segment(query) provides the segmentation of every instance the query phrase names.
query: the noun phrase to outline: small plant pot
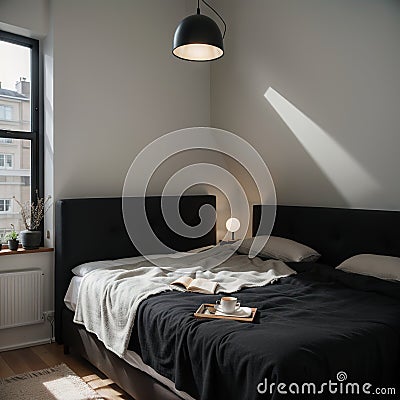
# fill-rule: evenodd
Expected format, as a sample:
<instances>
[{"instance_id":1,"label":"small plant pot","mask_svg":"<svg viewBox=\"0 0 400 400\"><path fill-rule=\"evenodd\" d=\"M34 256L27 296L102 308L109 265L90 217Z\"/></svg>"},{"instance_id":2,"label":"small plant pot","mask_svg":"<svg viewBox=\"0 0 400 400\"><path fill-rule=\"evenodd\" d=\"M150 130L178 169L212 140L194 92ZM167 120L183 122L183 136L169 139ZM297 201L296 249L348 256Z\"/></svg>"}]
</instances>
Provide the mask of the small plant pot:
<instances>
[{"instance_id":1,"label":"small plant pot","mask_svg":"<svg viewBox=\"0 0 400 400\"><path fill-rule=\"evenodd\" d=\"M17 251L18 250L19 242L18 240L8 240L8 244L9 250L13 251Z\"/></svg>"},{"instance_id":2,"label":"small plant pot","mask_svg":"<svg viewBox=\"0 0 400 400\"><path fill-rule=\"evenodd\" d=\"M39 248L41 241L41 231L35 231L25 230L21 232L20 233L19 235L23 248L28 250L37 249Z\"/></svg>"}]
</instances>

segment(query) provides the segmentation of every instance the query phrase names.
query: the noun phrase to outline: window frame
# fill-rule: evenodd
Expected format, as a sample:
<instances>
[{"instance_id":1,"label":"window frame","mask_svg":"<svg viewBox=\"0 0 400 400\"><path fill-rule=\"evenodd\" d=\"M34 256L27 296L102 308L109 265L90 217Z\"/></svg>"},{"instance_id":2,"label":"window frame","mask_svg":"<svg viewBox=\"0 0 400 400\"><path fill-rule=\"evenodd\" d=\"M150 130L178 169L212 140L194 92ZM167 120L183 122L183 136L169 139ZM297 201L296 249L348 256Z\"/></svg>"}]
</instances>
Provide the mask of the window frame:
<instances>
[{"instance_id":1,"label":"window frame","mask_svg":"<svg viewBox=\"0 0 400 400\"><path fill-rule=\"evenodd\" d=\"M31 148L31 157L30 161L31 169L31 200L36 202L36 189L40 197L43 197L44 189L44 145L43 128L40 120L42 111L39 88L40 88L39 63L39 41L35 39L30 38L0 30L0 40L10 43L30 48L31 50L31 86L30 90L31 98L31 131L8 130L0 129L0 138L9 139L14 139L29 140ZM40 229L43 233L43 222ZM42 243L43 241L43 234L42 235Z\"/></svg>"}]
</instances>

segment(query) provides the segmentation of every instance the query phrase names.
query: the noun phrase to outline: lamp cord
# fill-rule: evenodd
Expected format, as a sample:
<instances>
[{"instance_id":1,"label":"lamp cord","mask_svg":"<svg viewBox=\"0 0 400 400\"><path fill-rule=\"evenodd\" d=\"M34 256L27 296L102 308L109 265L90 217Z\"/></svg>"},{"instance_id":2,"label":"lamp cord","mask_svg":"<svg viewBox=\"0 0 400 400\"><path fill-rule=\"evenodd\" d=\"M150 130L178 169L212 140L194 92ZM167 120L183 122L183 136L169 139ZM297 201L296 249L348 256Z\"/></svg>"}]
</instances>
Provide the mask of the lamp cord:
<instances>
[{"instance_id":1,"label":"lamp cord","mask_svg":"<svg viewBox=\"0 0 400 400\"><path fill-rule=\"evenodd\" d=\"M201 0L202 2L216 14L222 22L224 26L223 36L223 40L224 39L226 32L227 25L226 24L224 20L220 14L206 1L205 0ZM200 14L200 9L199 4L200 0L198 0L198 2L197 13Z\"/></svg>"}]
</instances>

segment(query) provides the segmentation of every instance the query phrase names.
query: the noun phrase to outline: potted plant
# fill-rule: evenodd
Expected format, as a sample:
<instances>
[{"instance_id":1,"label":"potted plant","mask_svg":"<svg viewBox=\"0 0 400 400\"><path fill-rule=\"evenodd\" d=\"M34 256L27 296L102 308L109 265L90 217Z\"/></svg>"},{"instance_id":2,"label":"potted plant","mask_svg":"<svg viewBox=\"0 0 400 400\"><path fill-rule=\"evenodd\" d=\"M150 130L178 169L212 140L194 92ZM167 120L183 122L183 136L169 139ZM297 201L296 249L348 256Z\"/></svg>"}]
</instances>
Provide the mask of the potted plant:
<instances>
[{"instance_id":1,"label":"potted plant","mask_svg":"<svg viewBox=\"0 0 400 400\"><path fill-rule=\"evenodd\" d=\"M41 241L41 232L42 231L38 230L46 212L50 206L49 202L51 198L51 196L40 198L36 189L36 203L31 201L27 201L22 203L14 197L14 199L20 207L20 212L25 229L20 232L20 237L22 245L25 249L38 249L40 245Z\"/></svg>"},{"instance_id":2,"label":"potted plant","mask_svg":"<svg viewBox=\"0 0 400 400\"><path fill-rule=\"evenodd\" d=\"M13 230L5 235L5 240L9 241L8 242L8 244L9 250L13 251L17 251L19 245L18 234L15 230L15 228L13 224L11 224L12 229Z\"/></svg>"}]
</instances>

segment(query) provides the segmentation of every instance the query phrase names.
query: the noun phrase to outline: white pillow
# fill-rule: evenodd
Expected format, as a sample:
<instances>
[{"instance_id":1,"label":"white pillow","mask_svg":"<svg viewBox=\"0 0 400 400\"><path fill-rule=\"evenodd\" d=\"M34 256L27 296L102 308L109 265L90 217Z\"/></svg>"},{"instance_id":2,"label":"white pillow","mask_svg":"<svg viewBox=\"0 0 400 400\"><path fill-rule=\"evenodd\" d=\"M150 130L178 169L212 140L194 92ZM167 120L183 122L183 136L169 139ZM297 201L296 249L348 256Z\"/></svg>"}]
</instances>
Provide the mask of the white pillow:
<instances>
[{"instance_id":1,"label":"white pillow","mask_svg":"<svg viewBox=\"0 0 400 400\"><path fill-rule=\"evenodd\" d=\"M82 277L91 272L95 270L102 269L131 264L141 260L141 259L145 260L143 256L139 256L137 257L127 258L123 259L111 260L106 260L90 262L78 265L72 269L72 273L76 276Z\"/></svg>"},{"instance_id":2,"label":"white pillow","mask_svg":"<svg viewBox=\"0 0 400 400\"><path fill-rule=\"evenodd\" d=\"M91 272L95 270L111 268L133 264L138 263L136 262L144 261L166 257L177 258L187 256L187 253L199 253L209 249L215 247L213 244L209 246L204 247L185 252L179 252L171 254L159 254L149 255L145 257L143 256L139 256L120 259L112 260L106 260L90 262L78 265L72 269L72 273L76 276L82 277Z\"/></svg>"},{"instance_id":3,"label":"white pillow","mask_svg":"<svg viewBox=\"0 0 400 400\"><path fill-rule=\"evenodd\" d=\"M286 262L315 262L321 255L313 249L307 246L292 240L274 236L270 236L266 244L258 255L264 257L280 260ZM254 238L244 239L237 251L242 254L248 254L252 245ZM266 236L257 236L260 240L268 237Z\"/></svg>"},{"instance_id":4,"label":"white pillow","mask_svg":"<svg viewBox=\"0 0 400 400\"><path fill-rule=\"evenodd\" d=\"M106 260L108 261L98 261L81 264L77 266L72 269L72 273L76 276L81 277L85 276L88 273L93 271L94 270L105 268L112 266L111 261Z\"/></svg>"},{"instance_id":5,"label":"white pillow","mask_svg":"<svg viewBox=\"0 0 400 400\"><path fill-rule=\"evenodd\" d=\"M336 269L344 271L358 274L371 276L382 279L389 280L400 281L400 258L394 257L371 254L360 254L344 260Z\"/></svg>"}]
</instances>

